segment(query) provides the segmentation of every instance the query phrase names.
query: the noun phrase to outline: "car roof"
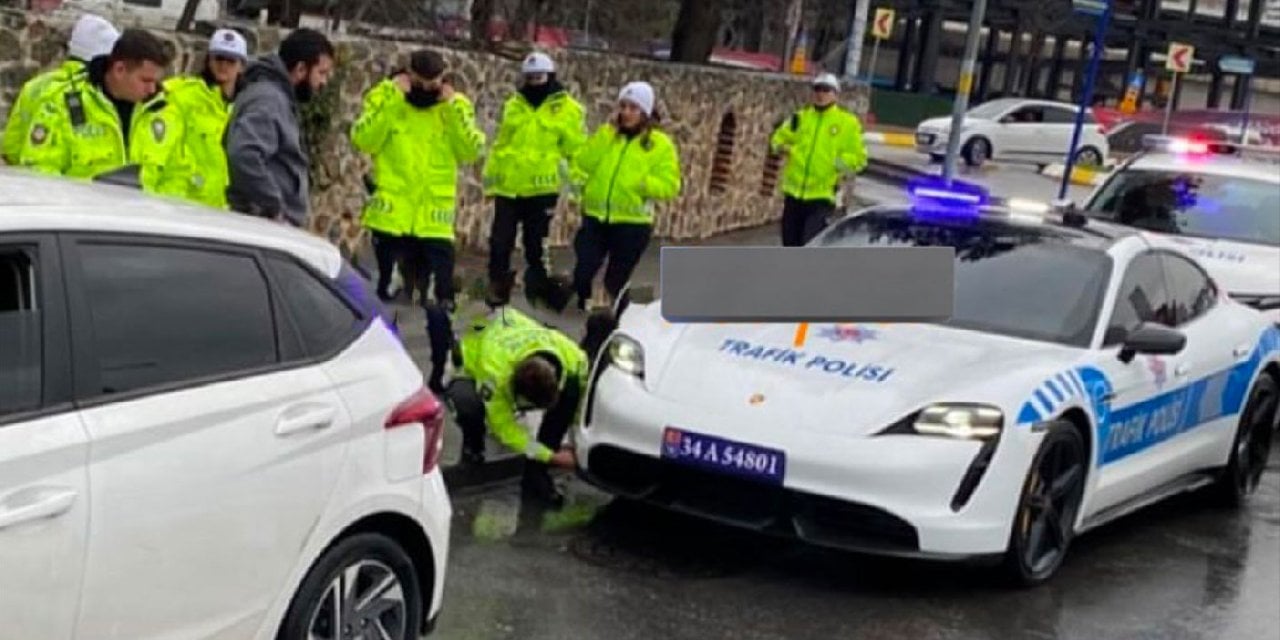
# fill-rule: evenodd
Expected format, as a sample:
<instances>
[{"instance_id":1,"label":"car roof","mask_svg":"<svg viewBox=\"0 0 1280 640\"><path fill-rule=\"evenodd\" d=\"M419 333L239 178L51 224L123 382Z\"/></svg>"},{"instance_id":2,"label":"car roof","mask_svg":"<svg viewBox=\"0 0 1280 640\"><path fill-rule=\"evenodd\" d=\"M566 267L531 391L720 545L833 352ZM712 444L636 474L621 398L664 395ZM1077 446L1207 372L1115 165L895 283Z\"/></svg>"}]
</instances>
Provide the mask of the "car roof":
<instances>
[{"instance_id":1,"label":"car roof","mask_svg":"<svg viewBox=\"0 0 1280 640\"><path fill-rule=\"evenodd\" d=\"M0 233L44 231L120 233L163 236L237 244L282 251L297 257L331 278L336 276L344 263L336 246L312 234L280 223L178 200L150 195L130 188L39 174L23 169L0 166Z\"/></svg>"},{"instance_id":2,"label":"car roof","mask_svg":"<svg viewBox=\"0 0 1280 640\"><path fill-rule=\"evenodd\" d=\"M1159 151L1147 151L1137 155L1127 164L1119 169L1180 171L1213 175L1233 176L1264 181L1280 185L1280 166L1276 163L1249 157L1243 157L1235 155L1216 155L1192 159L1176 153Z\"/></svg>"}]
</instances>

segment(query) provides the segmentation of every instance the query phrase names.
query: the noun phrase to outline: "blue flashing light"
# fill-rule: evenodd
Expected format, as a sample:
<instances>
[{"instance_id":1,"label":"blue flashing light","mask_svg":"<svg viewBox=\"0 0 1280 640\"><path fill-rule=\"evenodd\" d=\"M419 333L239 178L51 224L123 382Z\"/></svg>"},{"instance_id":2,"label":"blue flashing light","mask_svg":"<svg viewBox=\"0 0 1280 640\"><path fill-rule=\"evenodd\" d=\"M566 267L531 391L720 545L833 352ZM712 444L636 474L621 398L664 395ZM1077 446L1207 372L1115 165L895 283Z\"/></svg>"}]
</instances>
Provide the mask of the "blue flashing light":
<instances>
[{"instance_id":1,"label":"blue flashing light","mask_svg":"<svg viewBox=\"0 0 1280 640\"><path fill-rule=\"evenodd\" d=\"M911 180L907 187L913 209L941 213L950 213L962 215L972 215L978 213L981 207L989 202L989 194L986 189L978 185L956 181L949 185L941 178L935 175Z\"/></svg>"}]
</instances>

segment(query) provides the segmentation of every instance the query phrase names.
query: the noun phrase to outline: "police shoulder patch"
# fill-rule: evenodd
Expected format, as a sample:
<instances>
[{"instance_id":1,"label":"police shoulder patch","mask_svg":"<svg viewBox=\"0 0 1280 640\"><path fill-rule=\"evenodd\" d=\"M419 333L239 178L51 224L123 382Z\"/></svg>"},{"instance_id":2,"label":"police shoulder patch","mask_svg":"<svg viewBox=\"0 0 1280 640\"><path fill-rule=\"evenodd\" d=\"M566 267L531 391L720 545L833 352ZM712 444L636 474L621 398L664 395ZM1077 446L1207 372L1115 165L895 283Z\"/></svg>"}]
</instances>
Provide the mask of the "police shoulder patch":
<instances>
[{"instance_id":1,"label":"police shoulder patch","mask_svg":"<svg viewBox=\"0 0 1280 640\"><path fill-rule=\"evenodd\" d=\"M151 125L151 129L156 142L163 142L166 135L166 125L163 119L157 118L152 121Z\"/></svg>"},{"instance_id":2,"label":"police shoulder patch","mask_svg":"<svg viewBox=\"0 0 1280 640\"><path fill-rule=\"evenodd\" d=\"M37 145L44 144L44 141L49 139L49 130L42 124L38 124L31 128L31 144L35 144Z\"/></svg>"}]
</instances>

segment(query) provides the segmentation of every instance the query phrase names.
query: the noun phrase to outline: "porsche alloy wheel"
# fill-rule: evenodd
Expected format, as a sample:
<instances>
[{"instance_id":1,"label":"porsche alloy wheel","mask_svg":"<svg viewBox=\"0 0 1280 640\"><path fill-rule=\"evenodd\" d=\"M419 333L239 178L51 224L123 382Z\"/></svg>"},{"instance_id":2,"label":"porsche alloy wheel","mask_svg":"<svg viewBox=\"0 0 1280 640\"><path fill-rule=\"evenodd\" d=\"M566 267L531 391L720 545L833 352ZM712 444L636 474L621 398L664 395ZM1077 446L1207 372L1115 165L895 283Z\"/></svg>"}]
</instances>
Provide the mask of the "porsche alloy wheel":
<instances>
[{"instance_id":1,"label":"porsche alloy wheel","mask_svg":"<svg viewBox=\"0 0 1280 640\"><path fill-rule=\"evenodd\" d=\"M1006 569L1017 585L1033 586L1047 581L1062 564L1074 535L1074 526L1083 494L1086 472L1086 454L1082 437L1072 424L1055 421L1051 426L1031 466L1014 521L1005 563Z\"/></svg>"}]
</instances>

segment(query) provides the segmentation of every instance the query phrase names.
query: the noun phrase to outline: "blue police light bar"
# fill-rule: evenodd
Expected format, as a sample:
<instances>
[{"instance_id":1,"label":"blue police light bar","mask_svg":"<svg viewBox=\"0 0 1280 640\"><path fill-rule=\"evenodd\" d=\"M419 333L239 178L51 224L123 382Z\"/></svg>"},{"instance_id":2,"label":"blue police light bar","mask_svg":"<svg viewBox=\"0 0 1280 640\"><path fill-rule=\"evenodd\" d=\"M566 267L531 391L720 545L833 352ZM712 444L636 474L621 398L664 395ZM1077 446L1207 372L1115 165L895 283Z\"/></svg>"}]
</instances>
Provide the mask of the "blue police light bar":
<instances>
[{"instance_id":1,"label":"blue police light bar","mask_svg":"<svg viewBox=\"0 0 1280 640\"><path fill-rule=\"evenodd\" d=\"M975 210L989 202L990 196L987 190L980 185L955 181L948 185L945 180L938 176L926 176L912 179L908 182L907 191L913 205L937 209L964 211Z\"/></svg>"}]
</instances>

